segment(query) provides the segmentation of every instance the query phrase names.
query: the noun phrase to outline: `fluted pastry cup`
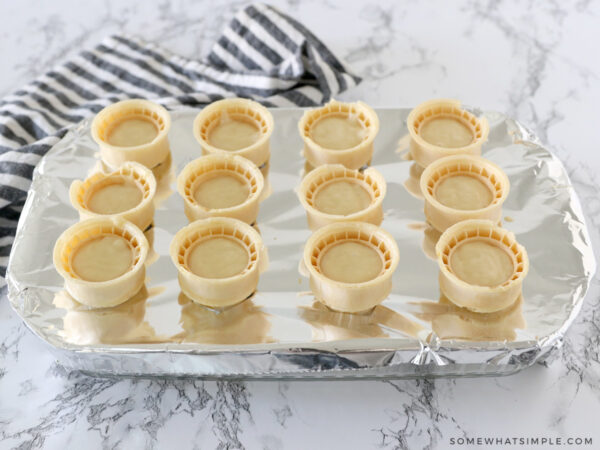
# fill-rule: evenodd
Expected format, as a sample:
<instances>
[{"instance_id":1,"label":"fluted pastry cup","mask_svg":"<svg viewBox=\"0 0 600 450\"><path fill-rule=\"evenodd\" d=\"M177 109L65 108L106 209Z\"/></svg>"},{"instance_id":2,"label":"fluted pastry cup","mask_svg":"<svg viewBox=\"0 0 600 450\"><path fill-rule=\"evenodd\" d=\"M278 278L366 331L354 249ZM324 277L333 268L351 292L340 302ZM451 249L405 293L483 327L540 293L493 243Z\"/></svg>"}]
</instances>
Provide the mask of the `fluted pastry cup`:
<instances>
[{"instance_id":1,"label":"fluted pastry cup","mask_svg":"<svg viewBox=\"0 0 600 450\"><path fill-rule=\"evenodd\" d=\"M137 162L151 169L156 167L167 160L170 154L170 148L168 138L171 121L169 112L162 106L147 100L137 99L131 99L118 102L106 107L99 112L94 119L91 127L92 137L99 147L102 160L110 167L114 169L129 161ZM111 143L111 134L120 124L132 119L146 121L154 126L156 133L150 141L138 145L122 146Z\"/></svg>"},{"instance_id":2,"label":"fluted pastry cup","mask_svg":"<svg viewBox=\"0 0 600 450\"><path fill-rule=\"evenodd\" d=\"M389 233L374 225L362 222L342 222L327 225L319 229L310 237L305 246L303 256L303 261L309 273L311 289L317 299L332 309L341 312L355 313L369 310L381 302L390 294L392 287L392 276L399 262L399 252L396 242ZM332 248L343 243L355 243L364 245L378 255L380 263L380 269L374 277L363 281L355 282L339 281L324 274L323 259Z\"/></svg>"},{"instance_id":3,"label":"fluted pastry cup","mask_svg":"<svg viewBox=\"0 0 600 450\"><path fill-rule=\"evenodd\" d=\"M139 163L131 162L125 162L118 169L109 173L97 172L82 181L76 180L71 184L69 194L71 203L78 212L81 220L92 218L111 217L117 217L131 222L144 231L152 224L155 210L154 201L157 184L152 171ZM134 207L121 212L110 214L104 214L96 212L90 207L90 201L100 190L109 186L124 182L132 183L139 189L142 196L141 201Z\"/></svg>"},{"instance_id":4,"label":"fluted pastry cup","mask_svg":"<svg viewBox=\"0 0 600 450\"><path fill-rule=\"evenodd\" d=\"M204 154L226 153L244 157L252 162L261 169L268 164L270 156L270 139L274 126L272 114L261 104L252 100L239 98L229 98L214 102L204 108L196 117L193 124L193 133ZM212 143L210 137L211 132L222 123L232 119L239 120L254 125L260 134L259 138L248 146L234 150L220 148Z\"/></svg>"},{"instance_id":5,"label":"fluted pastry cup","mask_svg":"<svg viewBox=\"0 0 600 450\"><path fill-rule=\"evenodd\" d=\"M217 308L230 306L240 302L252 295L256 289L259 280L259 276L268 266L267 251L259 234L256 230L246 223L236 219L221 217L215 217L207 219L198 220L181 229L174 237L170 246L170 252L171 258L178 271L179 284L183 293L192 300L203 305ZM224 238L232 241L239 245L245 252L247 258L243 268L240 272L221 278L202 276L193 272L190 257L196 246L215 238Z\"/></svg>"},{"instance_id":6,"label":"fluted pastry cup","mask_svg":"<svg viewBox=\"0 0 600 450\"><path fill-rule=\"evenodd\" d=\"M513 233L496 225L491 221L474 219L460 222L447 229L442 235L436 245L436 253L439 269L439 283L442 293L452 302L458 306L463 307L475 312L488 313L502 310L513 304L522 293L522 285L529 269L529 261L525 248L518 243ZM454 271L452 267L452 259L456 250L466 243L479 242L491 245L503 251L509 258L512 265L512 274L504 281L497 285L490 286L470 283L460 278ZM489 270L497 270L495 266ZM481 266L482 262L476 263Z\"/></svg>"},{"instance_id":7,"label":"fluted pastry cup","mask_svg":"<svg viewBox=\"0 0 600 450\"><path fill-rule=\"evenodd\" d=\"M489 161L481 157L470 155L454 155L437 160L428 166L420 177L420 188L424 198L424 211L428 222L437 230L442 232L451 226L464 220L473 219L486 219L498 224L502 217L502 206L508 196L510 189L510 183L508 178L501 168ZM467 176L477 180L488 189L491 201L486 207L475 209L460 209L443 204L436 196L436 191L440 184L455 176Z\"/></svg>"},{"instance_id":8,"label":"fluted pastry cup","mask_svg":"<svg viewBox=\"0 0 600 450\"><path fill-rule=\"evenodd\" d=\"M373 153L373 142L379 130L379 120L374 110L366 104L362 102L346 103L332 100L322 107L306 111L298 123L299 132L304 144L303 153L309 165L315 168L325 164L340 164L350 169L357 169L370 164ZM311 133L316 124L321 120L330 117L337 117L357 121L363 129L363 136L359 143L349 148L338 149L326 148L315 141Z\"/></svg>"},{"instance_id":9,"label":"fluted pastry cup","mask_svg":"<svg viewBox=\"0 0 600 450\"><path fill-rule=\"evenodd\" d=\"M53 253L53 260L56 269L65 281L65 288L73 298L83 304L93 307L110 307L123 303L137 293L143 287L145 276L145 264L149 249L149 245L142 231L135 225L118 217L106 217L87 219L72 226L63 232L56 242ZM77 252L86 244L94 240L106 236L117 236L123 238L127 243L131 257L131 266L121 275L105 281L89 281L81 278L73 267L73 259Z\"/></svg>"},{"instance_id":10,"label":"fluted pastry cup","mask_svg":"<svg viewBox=\"0 0 600 450\"><path fill-rule=\"evenodd\" d=\"M461 108L461 101L452 99L437 99L424 102L413 109L407 119L407 126L410 137L410 152L413 158L421 167L425 168L437 159L457 154L480 155L482 146L487 140L489 132L489 125L486 117L477 117L473 114ZM448 118L456 120L470 131L472 138L469 144L458 147L448 147L432 144L424 139L421 132L423 125L436 118Z\"/></svg>"},{"instance_id":11,"label":"fluted pastry cup","mask_svg":"<svg viewBox=\"0 0 600 450\"><path fill-rule=\"evenodd\" d=\"M184 202L184 211L190 222L211 217L228 217L240 220L252 225L256 220L265 185L263 175L256 165L249 160L240 156L221 153L216 153L201 157L187 164L177 178L177 189ZM195 197L195 192L202 183L220 175L233 177L245 186L249 195L243 202L233 206L218 208L210 208L200 203Z\"/></svg>"},{"instance_id":12,"label":"fluted pastry cup","mask_svg":"<svg viewBox=\"0 0 600 450\"><path fill-rule=\"evenodd\" d=\"M386 183L382 174L374 168L368 168L363 171L348 169L339 163L334 165L323 165L312 171L304 177L298 191L300 201L306 211L309 228L315 230L330 223L341 222L366 222L376 225L380 225L383 219L382 203L386 193ZM342 181L360 187L369 197L369 204L362 209L348 214L336 214L325 212L317 208L316 202L317 196L323 195L323 189L328 187L335 183ZM348 200L348 196L345 196L344 201Z\"/></svg>"}]
</instances>

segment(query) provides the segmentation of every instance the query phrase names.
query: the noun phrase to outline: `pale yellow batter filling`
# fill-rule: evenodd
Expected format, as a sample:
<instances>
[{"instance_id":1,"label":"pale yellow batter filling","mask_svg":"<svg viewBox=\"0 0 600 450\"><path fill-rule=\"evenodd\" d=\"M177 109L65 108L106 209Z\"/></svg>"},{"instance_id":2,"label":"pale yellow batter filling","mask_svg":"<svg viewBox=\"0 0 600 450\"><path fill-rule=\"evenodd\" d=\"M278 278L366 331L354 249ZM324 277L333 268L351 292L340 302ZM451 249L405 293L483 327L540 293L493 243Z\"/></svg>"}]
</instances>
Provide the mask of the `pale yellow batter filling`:
<instances>
[{"instance_id":1,"label":"pale yellow batter filling","mask_svg":"<svg viewBox=\"0 0 600 450\"><path fill-rule=\"evenodd\" d=\"M129 244L124 238L114 235L105 235L84 243L74 254L71 262L73 270L78 277L86 281L99 282L115 279L127 272L132 267L133 255L132 250Z\"/></svg>"},{"instance_id":2,"label":"pale yellow batter filling","mask_svg":"<svg viewBox=\"0 0 600 450\"><path fill-rule=\"evenodd\" d=\"M87 206L89 210L98 214L117 214L131 209L139 205L143 198L143 193L136 183L125 178L115 177L110 183L96 190L87 200Z\"/></svg>"},{"instance_id":3,"label":"pale yellow batter filling","mask_svg":"<svg viewBox=\"0 0 600 450\"><path fill-rule=\"evenodd\" d=\"M371 196L360 184L343 180L329 182L323 187L317 191L314 201L315 208L323 213L337 215L347 215L366 209L371 203Z\"/></svg>"},{"instance_id":4,"label":"pale yellow batter filling","mask_svg":"<svg viewBox=\"0 0 600 450\"><path fill-rule=\"evenodd\" d=\"M355 241L345 241L337 244L326 250L320 261L320 268L322 272L326 277L336 281L347 283L359 283L368 281L374 279L381 273L383 265L382 260L378 252L369 246Z\"/></svg>"},{"instance_id":5,"label":"pale yellow batter filling","mask_svg":"<svg viewBox=\"0 0 600 450\"><path fill-rule=\"evenodd\" d=\"M237 176L224 172L214 174L199 182L193 194L196 202L206 208L213 209L229 208L240 204L247 200L250 193L247 184Z\"/></svg>"},{"instance_id":6,"label":"pale yellow batter filling","mask_svg":"<svg viewBox=\"0 0 600 450\"><path fill-rule=\"evenodd\" d=\"M466 146L473 142L473 133L469 128L457 119L446 117L437 117L427 121L421 125L419 133L424 140L429 143L440 147L451 148L458 148Z\"/></svg>"},{"instance_id":7,"label":"pale yellow batter filling","mask_svg":"<svg viewBox=\"0 0 600 450\"><path fill-rule=\"evenodd\" d=\"M462 243L452 252L450 260L450 267L452 271L457 277L466 282L473 285L486 286L492 287L501 285L513 275L514 271L514 267L513 262L509 255L504 250L497 246L480 240L475 240Z\"/></svg>"},{"instance_id":8,"label":"pale yellow batter filling","mask_svg":"<svg viewBox=\"0 0 600 450\"><path fill-rule=\"evenodd\" d=\"M367 131L358 120L347 116L336 115L331 115L320 119L313 125L310 131L310 136L313 141L322 147L328 149L340 150L352 148L360 144L366 135Z\"/></svg>"},{"instance_id":9,"label":"pale yellow batter filling","mask_svg":"<svg viewBox=\"0 0 600 450\"><path fill-rule=\"evenodd\" d=\"M435 193L435 197L439 202L448 207L460 210L476 210L484 208L490 205L493 200L493 194L490 188L480 180L472 176L466 175L453 175L445 178L436 186Z\"/></svg>"},{"instance_id":10,"label":"pale yellow batter filling","mask_svg":"<svg viewBox=\"0 0 600 450\"><path fill-rule=\"evenodd\" d=\"M158 130L153 122L142 118L130 118L118 123L110 131L107 140L109 144L119 147L131 147L146 144L155 139L158 134Z\"/></svg>"},{"instance_id":11,"label":"pale yellow batter filling","mask_svg":"<svg viewBox=\"0 0 600 450\"><path fill-rule=\"evenodd\" d=\"M221 118L220 122L210 131L208 138L209 144L219 149L230 151L236 151L250 146L257 142L261 136L261 131L255 124L248 120L237 119L227 116Z\"/></svg>"},{"instance_id":12,"label":"pale yellow batter filling","mask_svg":"<svg viewBox=\"0 0 600 450\"><path fill-rule=\"evenodd\" d=\"M204 278L227 278L239 274L247 267L249 258L246 250L243 246L232 239L221 237L213 237L200 242L189 252L187 264L192 273Z\"/></svg>"}]
</instances>

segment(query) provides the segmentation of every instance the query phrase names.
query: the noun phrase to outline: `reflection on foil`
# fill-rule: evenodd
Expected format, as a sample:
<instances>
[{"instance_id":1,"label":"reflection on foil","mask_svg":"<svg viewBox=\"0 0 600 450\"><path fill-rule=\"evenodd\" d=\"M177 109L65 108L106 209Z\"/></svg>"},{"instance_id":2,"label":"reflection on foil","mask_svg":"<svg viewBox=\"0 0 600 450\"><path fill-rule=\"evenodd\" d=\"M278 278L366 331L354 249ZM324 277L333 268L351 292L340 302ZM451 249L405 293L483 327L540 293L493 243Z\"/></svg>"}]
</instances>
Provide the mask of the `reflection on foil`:
<instances>
[{"instance_id":1,"label":"reflection on foil","mask_svg":"<svg viewBox=\"0 0 600 450\"><path fill-rule=\"evenodd\" d=\"M418 199L422 199L424 198L421 191L420 184L420 179L424 169L419 165L415 162L413 162L410 167L409 172L409 177L405 181L403 185L409 194Z\"/></svg>"},{"instance_id":2,"label":"reflection on foil","mask_svg":"<svg viewBox=\"0 0 600 450\"><path fill-rule=\"evenodd\" d=\"M440 339L456 339L472 341L512 341L516 339L516 329L524 330L527 326L523 313L523 299L521 295L514 304L503 310L492 313L477 313L455 305L442 294L438 303L421 303L422 312L414 314L418 317L431 322L431 329Z\"/></svg>"},{"instance_id":3,"label":"reflection on foil","mask_svg":"<svg viewBox=\"0 0 600 450\"><path fill-rule=\"evenodd\" d=\"M405 134L405 135L398 139L396 150L396 153L400 154L401 158L406 161L413 159L410 150L410 142L411 138L409 133Z\"/></svg>"},{"instance_id":4,"label":"reflection on foil","mask_svg":"<svg viewBox=\"0 0 600 450\"><path fill-rule=\"evenodd\" d=\"M54 305L58 308L66 309L67 313L63 316L63 329L61 333L67 342L80 345L140 343L157 341L154 330L144 319L146 312L146 302L149 296L148 289L144 285L137 294L127 301L115 307L98 309L89 309L75 300L64 290L57 293L54 299Z\"/></svg>"},{"instance_id":5,"label":"reflection on foil","mask_svg":"<svg viewBox=\"0 0 600 450\"><path fill-rule=\"evenodd\" d=\"M301 172L301 179L303 179L312 171L316 168L316 167L311 164L308 160L305 160L303 168ZM368 162L368 163L359 169L360 170L370 166L371 165L371 161Z\"/></svg>"},{"instance_id":6,"label":"reflection on foil","mask_svg":"<svg viewBox=\"0 0 600 450\"><path fill-rule=\"evenodd\" d=\"M303 168L300 175L302 179L315 168L312 164L307 161L309 160L305 160Z\"/></svg>"},{"instance_id":7,"label":"reflection on foil","mask_svg":"<svg viewBox=\"0 0 600 450\"><path fill-rule=\"evenodd\" d=\"M308 160L305 160L303 168L301 172L301 179L302 179L315 168ZM371 166L373 160L369 160L366 164L359 168L358 170L362 172L362 171Z\"/></svg>"},{"instance_id":8,"label":"reflection on foil","mask_svg":"<svg viewBox=\"0 0 600 450\"><path fill-rule=\"evenodd\" d=\"M148 254L146 260L146 264L147 266L151 264L157 260L159 256L154 249L154 245L155 227L153 222L144 232L144 236L145 236L147 240L149 245L149 249Z\"/></svg>"},{"instance_id":9,"label":"reflection on foil","mask_svg":"<svg viewBox=\"0 0 600 450\"><path fill-rule=\"evenodd\" d=\"M270 334L271 330L270 315L266 313L249 298L233 306L223 309L214 309L197 304L190 299L185 294L180 293L178 300L181 310L180 324L183 331L173 337L171 341L189 343L217 344L226 345L269 343L274 341Z\"/></svg>"},{"instance_id":10,"label":"reflection on foil","mask_svg":"<svg viewBox=\"0 0 600 450\"><path fill-rule=\"evenodd\" d=\"M423 237L422 248L425 255L429 258L433 260L437 260L437 257L435 248L437 243L441 237L442 233L434 228L427 224L423 231Z\"/></svg>"},{"instance_id":11,"label":"reflection on foil","mask_svg":"<svg viewBox=\"0 0 600 450\"><path fill-rule=\"evenodd\" d=\"M154 199L155 207L159 207L163 203L175 192L172 186L174 186L176 179L176 174L173 166L171 153L169 153L167 159L162 163L155 167L152 171L155 176L157 183L157 187Z\"/></svg>"},{"instance_id":12,"label":"reflection on foil","mask_svg":"<svg viewBox=\"0 0 600 450\"><path fill-rule=\"evenodd\" d=\"M300 317L312 326L312 341L316 342L368 338L390 337L390 331L412 337L416 337L423 327L401 314L381 305L376 306L369 311L361 313L344 313L331 310L325 305L317 301L310 306L300 307Z\"/></svg>"},{"instance_id":13,"label":"reflection on foil","mask_svg":"<svg viewBox=\"0 0 600 450\"><path fill-rule=\"evenodd\" d=\"M264 177L264 186L260 196L259 201L261 202L265 201L268 197L270 197L273 192L273 188L269 177L267 176L268 177Z\"/></svg>"},{"instance_id":14,"label":"reflection on foil","mask_svg":"<svg viewBox=\"0 0 600 450\"><path fill-rule=\"evenodd\" d=\"M164 179L167 174L167 177L171 170L173 161L171 151L167 156L164 161L158 164L151 169L155 177L157 182L159 182Z\"/></svg>"}]
</instances>

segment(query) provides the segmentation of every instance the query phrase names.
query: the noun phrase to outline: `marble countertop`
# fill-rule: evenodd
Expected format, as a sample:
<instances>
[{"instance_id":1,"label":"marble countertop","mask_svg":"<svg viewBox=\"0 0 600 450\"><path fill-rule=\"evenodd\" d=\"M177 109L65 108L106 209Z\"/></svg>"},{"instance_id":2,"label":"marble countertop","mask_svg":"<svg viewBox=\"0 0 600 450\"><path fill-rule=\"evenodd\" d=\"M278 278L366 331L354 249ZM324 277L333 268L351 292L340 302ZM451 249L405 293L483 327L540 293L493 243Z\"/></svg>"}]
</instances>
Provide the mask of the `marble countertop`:
<instances>
[{"instance_id":1,"label":"marble countertop","mask_svg":"<svg viewBox=\"0 0 600 450\"><path fill-rule=\"evenodd\" d=\"M577 323L569 331L556 360L546 366L538 365L513 376L498 378L374 381L247 382L219 381L100 379L67 372L52 358L44 343L30 333L9 306L4 293L0 301L0 448L219 448L461 448L459 437L544 438L593 438L592 449L600 443L597 421L600 405L600 282L595 278ZM595 248L600 249L599 155L597 126L589 126L600 98L600 59L591 57L600 38L600 3L583 0L560 2L469 1L420 3L383 0L375 3L335 0L284 1L275 4L304 23L366 79L359 87L342 95L341 99L361 99L375 106L411 106L431 97L448 96L462 99L465 103L508 113L533 129L561 158L582 201ZM4 68L0 73L0 98L84 46L89 48L110 33L127 32L158 43L183 56L202 58L227 20L244 2L147 1L95 2L25 0L0 3L0 51Z\"/></svg>"}]
</instances>

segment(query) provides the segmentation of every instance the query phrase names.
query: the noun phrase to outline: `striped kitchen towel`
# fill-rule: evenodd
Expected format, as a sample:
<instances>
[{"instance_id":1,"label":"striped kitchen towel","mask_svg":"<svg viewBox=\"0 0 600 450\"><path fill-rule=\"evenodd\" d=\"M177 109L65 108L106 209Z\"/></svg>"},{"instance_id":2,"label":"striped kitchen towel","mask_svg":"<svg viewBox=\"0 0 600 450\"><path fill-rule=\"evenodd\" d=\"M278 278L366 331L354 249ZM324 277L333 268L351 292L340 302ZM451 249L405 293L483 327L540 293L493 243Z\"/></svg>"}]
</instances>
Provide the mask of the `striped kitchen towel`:
<instances>
[{"instance_id":1,"label":"striped kitchen towel","mask_svg":"<svg viewBox=\"0 0 600 450\"><path fill-rule=\"evenodd\" d=\"M240 96L254 99L268 106L310 106L324 103L334 95L356 85L360 80L320 41L300 23L272 7L262 4L251 4L237 13L213 47L206 62L191 60L174 55L157 46L132 37L112 36L93 49L81 53L4 99L0 103L0 277L2 285L17 224L35 166L43 155L64 136L70 127L111 103L128 98L149 98L170 109L182 106L200 106L224 97Z\"/></svg>"}]
</instances>

